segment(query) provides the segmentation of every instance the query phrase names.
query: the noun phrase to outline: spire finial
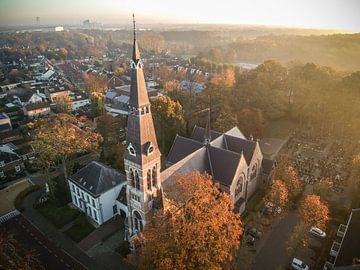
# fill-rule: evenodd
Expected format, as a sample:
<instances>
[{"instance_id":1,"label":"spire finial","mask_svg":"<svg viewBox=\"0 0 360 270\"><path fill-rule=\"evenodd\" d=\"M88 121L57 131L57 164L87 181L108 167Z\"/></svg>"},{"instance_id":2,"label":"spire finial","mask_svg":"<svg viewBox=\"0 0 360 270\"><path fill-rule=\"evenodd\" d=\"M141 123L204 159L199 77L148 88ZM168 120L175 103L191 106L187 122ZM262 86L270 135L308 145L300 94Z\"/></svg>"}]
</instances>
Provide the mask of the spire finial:
<instances>
[{"instance_id":1,"label":"spire finial","mask_svg":"<svg viewBox=\"0 0 360 270\"><path fill-rule=\"evenodd\" d=\"M134 40L136 40L136 24L135 17L134 13L132 14L133 18L133 26L134 30L133 28L134 36Z\"/></svg>"}]
</instances>

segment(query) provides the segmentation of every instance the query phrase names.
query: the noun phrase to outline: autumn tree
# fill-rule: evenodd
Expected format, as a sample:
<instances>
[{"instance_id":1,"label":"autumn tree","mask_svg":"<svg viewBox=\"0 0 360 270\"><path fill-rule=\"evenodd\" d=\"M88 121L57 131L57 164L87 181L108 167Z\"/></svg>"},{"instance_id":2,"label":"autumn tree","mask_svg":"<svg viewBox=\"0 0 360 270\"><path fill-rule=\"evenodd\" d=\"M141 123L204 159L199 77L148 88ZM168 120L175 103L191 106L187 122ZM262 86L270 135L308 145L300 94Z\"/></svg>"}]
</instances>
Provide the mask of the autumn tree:
<instances>
[{"instance_id":1,"label":"autumn tree","mask_svg":"<svg viewBox=\"0 0 360 270\"><path fill-rule=\"evenodd\" d=\"M314 194L320 196L321 200L323 201L330 202L333 192L333 183L328 179L323 179L323 180L318 183L319 184L314 185Z\"/></svg>"},{"instance_id":2,"label":"autumn tree","mask_svg":"<svg viewBox=\"0 0 360 270\"><path fill-rule=\"evenodd\" d=\"M285 208L287 204L289 199L288 196L288 191L284 183L280 180L275 180L271 185L269 191L266 196L266 200L273 203L276 206L278 206L282 208Z\"/></svg>"},{"instance_id":3,"label":"autumn tree","mask_svg":"<svg viewBox=\"0 0 360 270\"><path fill-rule=\"evenodd\" d=\"M105 110L105 104L104 106L105 96L105 92L107 88L108 78L105 76L91 74L87 74L89 75L84 76L85 87L88 92L89 92L90 96L93 115L97 116L103 114L104 114Z\"/></svg>"},{"instance_id":4,"label":"autumn tree","mask_svg":"<svg viewBox=\"0 0 360 270\"><path fill-rule=\"evenodd\" d=\"M288 191L289 195L289 199L293 201L301 194L303 190L303 186L301 182L300 181L298 174L294 168L289 162L285 160L281 160L278 164L276 168L275 175L276 179L281 179L284 183Z\"/></svg>"},{"instance_id":5,"label":"autumn tree","mask_svg":"<svg viewBox=\"0 0 360 270\"><path fill-rule=\"evenodd\" d=\"M325 230L330 217L330 213L327 205L320 200L320 196L314 195L307 195L301 204L299 211L302 218L302 220L306 226L310 228L312 226L320 228L320 229Z\"/></svg>"},{"instance_id":6,"label":"autumn tree","mask_svg":"<svg viewBox=\"0 0 360 270\"><path fill-rule=\"evenodd\" d=\"M34 139L31 143L35 150L39 155L42 160L49 159L51 158L51 162L56 162L56 160L60 160L62 164L62 169L66 180L69 172L68 169L68 165L72 158L76 153L94 150L98 148L99 142L102 140L100 135L91 131L80 129L77 125L77 121L74 116L66 114L58 114L46 119L41 119L37 121Z\"/></svg>"},{"instance_id":7,"label":"autumn tree","mask_svg":"<svg viewBox=\"0 0 360 270\"><path fill-rule=\"evenodd\" d=\"M159 141L160 148L162 153L165 154L168 152L177 133L181 133L184 128L184 114L183 109L179 102L175 102L169 97L165 96L161 96L152 101L151 108Z\"/></svg>"},{"instance_id":8,"label":"autumn tree","mask_svg":"<svg viewBox=\"0 0 360 270\"><path fill-rule=\"evenodd\" d=\"M115 73L116 76L123 76L121 75L125 74L126 70L124 67L121 66L116 68L114 73Z\"/></svg>"},{"instance_id":9,"label":"autumn tree","mask_svg":"<svg viewBox=\"0 0 360 270\"><path fill-rule=\"evenodd\" d=\"M214 130L225 132L237 125L237 116L231 113L232 112L222 111L218 117L216 119L214 124L213 125Z\"/></svg>"},{"instance_id":10,"label":"autumn tree","mask_svg":"<svg viewBox=\"0 0 360 270\"><path fill-rule=\"evenodd\" d=\"M252 135L255 138L259 138L262 136L265 125L265 119L260 109L248 107L245 107L240 110L237 113L238 126L245 135L248 136Z\"/></svg>"},{"instance_id":11,"label":"autumn tree","mask_svg":"<svg viewBox=\"0 0 360 270\"><path fill-rule=\"evenodd\" d=\"M64 59L66 59L68 55L68 53L67 49L63 48L60 48L59 51L60 56Z\"/></svg>"},{"instance_id":12,"label":"autumn tree","mask_svg":"<svg viewBox=\"0 0 360 270\"><path fill-rule=\"evenodd\" d=\"M138 265L138 269L157 269L161 270L170 269L186 270L197 269L215 270L228 269L234 265L234 255L239 249L242 232L240 216L233 212L233 204L229 195L219 190L219 186L214 184L210 175L194 172L187 175L178 177L176 183L165 188L168 207L155 213L152 219L146 225L142 234L142 245L136 252Z\"/></svg>"},{"instance_id":13,"label":"autumn tree","mask_svg":"<svg viewBox=\"0 0 360 270\"><path fill-rule=\"evenodd\" d=\"M70 113L72 110L72 104L71 100L69 96L60 96L56 101L56 105L55 109L57 113Z\"/></svg>"}]
</instances>

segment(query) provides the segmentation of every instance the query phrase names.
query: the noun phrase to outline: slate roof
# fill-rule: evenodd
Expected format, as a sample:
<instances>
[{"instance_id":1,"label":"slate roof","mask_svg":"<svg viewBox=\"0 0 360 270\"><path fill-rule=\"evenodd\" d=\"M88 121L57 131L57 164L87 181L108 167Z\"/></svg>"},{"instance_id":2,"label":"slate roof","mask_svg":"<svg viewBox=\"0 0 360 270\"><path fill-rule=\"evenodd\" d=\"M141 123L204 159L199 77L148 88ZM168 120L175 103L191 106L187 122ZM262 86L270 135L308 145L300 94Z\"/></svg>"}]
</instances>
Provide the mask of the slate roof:
<instances>
[{"instance_id":1,"label":"slate roof","mask_svg":"<svg viewBox=\"0 0 360 270\"><path fill-rule=\"evenodd\" d=\"M263 172L264 174L269 175L271 172L274 165L274 160L270 160L270 159L263 158L261 166L262 166Z\"/></svg>"},{"instance_id":2,"label":"slate roof","mask_svg":"<svg viewBox=\"0 0 360 270\"><path fill-rule=\"evenodd\" d=\"M205 129L200 127L195 126L191 138L185 138L181 136L177 136L168 155L167 164L172 166L162 172L162 178L164 182L178 174L182 175L191 171L207 172L212 176L214 180L219 182L224 185L230 186L234 178L243 155L246 163L250 164L258 142L246 139L238 128L234 128L225 133L211 131L211 142L207 146L204 141ZM265 171L269 174L272 168L273 163L272 159L264 161Z\"/></svg>"},{"instance_id":3,"label":"slate roof","mask_svg":"<svg viewBox=\"0 0 360 270\"><path fill-rule=\"evenodd\" d=\"M96 161L93 161L73 175L68 178L82 189L86 191L96 197L118 185L126 181L126 176L113 169L110 168Z\"/></svg>"},{"instance_id":4,"label":"slate roof","mask_svg":"<svg viewBox=\"0 0 360 270\"><path fill-rule=\"evenodd\" d=\"M204 142L205 128L200 127L196 126L195 126L192 133L191 138L192 139L202 143ZM211 130L210 133L211 141L212 141L222 135L222 133L215 131Z\"/></svg>"},{"instance_id":5,"label":"slate roof","mask_svg":"<svg viewBox=\"0 0 360 270\"><path fill-rule=\"evenodd\" d=\"M126 190L126 185L124 185L121 189L117 198L117 201L121 202L122 204L127 205Z\"/></svg>"},{"instance_id":6,"label":"slate roof","mask_svg":"<svg viewBox=\"0 0 360 270\"><path fill-rule=\"evenodd\" d=\"M247 162L247 164L249 164L252 158L254 151L256 147L256 142L251 140L247 140L225 134L225 138L227 147L227 149L234 152L239 153L243 152L244 155Z\"/></svg>"},{"instance_id":7,"label":"slate roof","mask_svg":"<svg viewBox=\"0 0 360 270\"><path fill-rule=\"evenodd\" d=\"M29 111L41 109L46 108L50 108L50 104L47 102L39 102L35 103L27 104L25 107L26 110Z\"/></svg>"},{"instance_id":8,"label":"slate roof","mask_svg":"<svg viewBox=\"0 0 360 270\"><path fill-rule=\"evenodd\" d=\"M17 93L16 95L20 100L20 101L24 103L29 101L34 94L35 93L29 90L25 90L25 91Z\"/></svg>"},{"instance_id":9,"label":"slate roof","mask_svg":"<svg viewBox=\"0 0 360 270\"><path fill-rule=\"evenodd\" d=\"M185 157L204 146L203 145L203 144L197 141L177 135L167 158L167 162L173 164L181 160Z\"/></svg>"},{"instance_id":10,"label":"slate roof","mask_svg":"<svg viewBox=\"0 0 360 270\"><path fill-rule=\"evenodd\" d=\"M360 236L359 238L360 232L360 208L356 209L353 209L351 214L347 225L347 229L344 236L335 264L336 269L340 266L349 266L353 265L355 259L360 260ZM356 263L359 265L359 261Z\"/></svg>"},{"instance_id":11,"label":"slate roof","mask_svg":"<svg viewBox=\"0 0 360 270\"><path fill-rule=\"evenodd\" d=\"M12 128L10 124L8 123L4 123L6 124L0 124L0 132L7 131L11 130Z\"/></svg>"},{"instance_id":12,"label":"slate roof","mask_svg":"<svg viewBox=\"0 0 360 270\"><path fill-rule=\"evenodd\" d=\"M3 161L5 164L20 160L22 159L17 155L9 152L1 151L0 152L0 161Z\"/></svg>"}]
</instances>

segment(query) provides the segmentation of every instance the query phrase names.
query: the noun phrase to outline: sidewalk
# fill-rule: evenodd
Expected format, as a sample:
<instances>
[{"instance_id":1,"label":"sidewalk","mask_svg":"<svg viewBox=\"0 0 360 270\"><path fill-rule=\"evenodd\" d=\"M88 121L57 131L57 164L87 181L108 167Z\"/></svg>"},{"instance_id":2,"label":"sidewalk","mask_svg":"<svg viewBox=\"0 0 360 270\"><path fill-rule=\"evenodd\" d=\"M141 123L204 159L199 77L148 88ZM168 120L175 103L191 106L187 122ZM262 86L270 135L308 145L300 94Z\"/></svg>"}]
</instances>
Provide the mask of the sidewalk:
<instances>
[{"instance_id":1,"label":"sidewalk","mask_svg":"<svg viewBox=\"0 0 360 270\"><path fill-rule=\"evenodd\" d=\"M74 243L68 238L60 232L51 224L40 214L32 207L36 199L39 195L41 191L36 192L32 193L24 199L23 204L25 208L23 215L48 239L52 242L58 247L63 250L68 254L74 259L83 265L88 269L92 270L101 269L108 269L104 265L100 265L94 260L89 257ZM126 269L125 267L121 269Z\"/></svg>"}]
</instances>

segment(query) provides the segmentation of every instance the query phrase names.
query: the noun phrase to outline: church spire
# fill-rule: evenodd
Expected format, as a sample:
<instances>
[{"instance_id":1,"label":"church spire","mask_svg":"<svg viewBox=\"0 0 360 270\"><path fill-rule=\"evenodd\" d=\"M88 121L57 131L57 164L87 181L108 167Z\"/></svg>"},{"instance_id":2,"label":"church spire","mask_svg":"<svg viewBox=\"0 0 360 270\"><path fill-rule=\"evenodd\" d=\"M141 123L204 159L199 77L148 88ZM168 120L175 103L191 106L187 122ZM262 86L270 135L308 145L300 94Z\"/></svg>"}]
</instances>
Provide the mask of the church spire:
<instances>
[{"instance_id":1,"label":"church spire","mask_svg":"<svg viewBox=\"0 0 360 270\"><path fill-rule=\"evenodd\" d=\"M133 48L131 68L131 81L130 96L129 103L130 109L139 109L140 107L149 106L150 104L146 87L143 69L143 64L140 58L140 54L137 42L136 35L136 23L134 13L133 15L133 21L134 33Z\"/></svg>"},{"instance_id":2,"label":"church spire","mask_svg":"<svg viewBox=\"0 0 360 270\"><path fill-rule=\"evenodd\" d=\"M140 59L140 54L136 38L136 25L135 16L133 12L133 33L134 37L133 44L133 50L132 59L135 63L136 65Z\"/></svg>"},{"instance_id":3,"label":"church spire","mask_svg":"<svg viewBox=\"0 0 360 270\"><path fill-rule=\"evenodd\" d=\"M206 145L210 144L211 139L210 128L210 122L211 118L210 120L211 115L210 113L211 111L209 107L208 112L206 126L204 136L204 142Z\"/></svg>"}]
</instances>

